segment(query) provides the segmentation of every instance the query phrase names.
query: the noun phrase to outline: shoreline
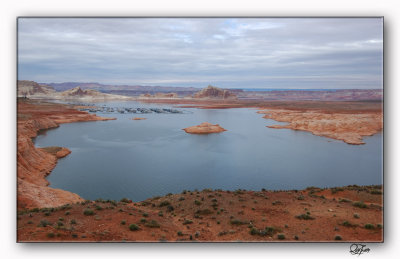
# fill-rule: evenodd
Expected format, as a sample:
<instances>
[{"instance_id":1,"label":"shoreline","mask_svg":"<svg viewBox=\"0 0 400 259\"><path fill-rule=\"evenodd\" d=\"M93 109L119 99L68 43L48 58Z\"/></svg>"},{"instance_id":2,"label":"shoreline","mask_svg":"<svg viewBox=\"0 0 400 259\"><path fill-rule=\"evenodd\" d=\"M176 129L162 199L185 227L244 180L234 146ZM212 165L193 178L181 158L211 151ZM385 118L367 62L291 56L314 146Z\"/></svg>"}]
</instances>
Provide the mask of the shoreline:
<instances>
[{"instance_id":1,"label":"shoreline","mask_svg":"<svg viewBox=\"0 0 400 259\"><path fill-rule=\"evenodd\" d=\"M57 147L40 148L35 146L33 140L38 134L41 131L59 127L59 124L66 123L90 121L103 121L116 119L101 117L95 115L69 108L65 105L52 103L31 101L31 100L18 101L17 138L17 208L24 208L58 206L67 203L80 201L84 200L77 194L67 191L50 187L46 178L56 166L58 159L67 156L70 152L69 148Z\"/></svg>"},{"instance_id":2,"label":"shoreline","mask_svg":"<svg viewBox=\"0 0 400 259\"><path fill-rule=\"evenodd\" d=\"M50 187L46 178L56 166L58 159L67 156L71 151L67 148L61 148L60 152L53 153L45 148L39 148L34 146L33 139L42 131L57 127L62 123L68 123L84 121L100 121L114 119L116 118L106 118L85 112L76 110L74 106L62 104L45 102L38 100L19 100L18 105L19 109L18 116L18 148L17 152L18 166L18 208L29 207L45 207L49 205L61 205L70 202L74 202L83 200L80 196L74 193L63 190ZM293 103L283 102L274 102L268 110L259 110L258 113L266 115L262 118L270 118L276 121L288 122L288 125L278 125L266 126L270 128L286 128L294 130L301 130L310 132L315 135L341 140L349 144L363 144L362 140L362 136L370 136L380 131L376 129L368 134L358 135L357 133L351 134L344 132L336 132L332 134L322 131L318 131L320 125L317 124L314 128L310 127L306 129L296 119L299 115L302 120L304 114L309 114L321 116L326 122L326 116L341 116L342 119L353 119L353 116L365 116L366 113L361 111L367 110L367 114L371 114L369 107L364 107L358 102L355 103L355 108L350 110L355 112L342 114L342 110L336 108L344 103L330 103L325 111L321 110L321 103L309 102L295 102L293 107ZM197 108L201 108L205 109L218 107L227 108L227 103L217 103L208 101L204 106L194 106ZM24 110L20 103L31 104L29 111ZM251 107L246 105L239 108L254 108L259 109L262 107ZM287 109L276 109L286 104ZM376 118L380 119L379 112L375 112ZM300 104L300 108L294 109ZM348 124L342 122L342 125ZM306 120L310 120L309 116ZM243 104L238 103L239 106Z\"/></svg>"}]
</instances>

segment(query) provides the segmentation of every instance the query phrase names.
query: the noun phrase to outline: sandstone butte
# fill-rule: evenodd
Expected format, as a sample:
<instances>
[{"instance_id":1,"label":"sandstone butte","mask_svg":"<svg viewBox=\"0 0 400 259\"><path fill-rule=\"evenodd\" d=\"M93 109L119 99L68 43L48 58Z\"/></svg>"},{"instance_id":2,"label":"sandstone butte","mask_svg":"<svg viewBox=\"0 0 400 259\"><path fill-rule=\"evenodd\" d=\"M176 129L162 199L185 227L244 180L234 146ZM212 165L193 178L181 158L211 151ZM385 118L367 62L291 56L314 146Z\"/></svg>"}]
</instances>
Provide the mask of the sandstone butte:
<instances>
[{"instance_id":1,"label":"sandstone butte","mask_svg":"<svg viewBox=\"0 0 400 259\"><path fill-rule=\"evenodd\" d=\"M347 113L331 113L321 110L305 111L278 109L269 109L257 112L265 115L263 118L275 120L281 122L286 122L289 124L283 125L272 125L266 127L278 129L290 129L310 132L315 135L344 141L346 143L356 145L364 144L363 139L364 136L371 136L382 130L383 126L383 114L379 112Z\"/></svg>"},{"instance_id":2,"label":"sandstone butte","mask_svg":"<svg viewBox=\"0 0 400 259\"><path fill-rule=\"evenodd\" d=\"M136 118L132 118L132 120L145 120L148 118L135 117Z\"/></svg>"},{"instance_id":3,"label":"sandstone butte","mask_svg":"<svg viewBox=\"0 0 400 259\"><path fill-rule=\"evenodd\" d=\"M112 120L116 118L106 118L69 108L65 105L40 102L34 102L27 100L18 100L18 114L17 127L18 131L17 140L17 193L18 208L51 207L58 206L67 203L72 203L84 200L76 194L66 191L49 187L49 183L45 178L52 170L56 165L58 159L69 154L70 150L60 147L36 148L33 143L32 138L36 137L39 131L58 127L62 123L66 123L88 121L99 121Z\"/></svg>"},{"instance_id":4,"label":"sandstone butte","mask_svg":"<svg viewBox=\"0 0 400 259\"><path fill-rule=\"evenodd\" d=\"M227 130L223 128L218 124L213 125L213 124L206 122L204 122L199 125L186 128L182 129L187 133L194 134L204 134L217 133L225 131L227 131Z\"/></svg>"}]
</instances>

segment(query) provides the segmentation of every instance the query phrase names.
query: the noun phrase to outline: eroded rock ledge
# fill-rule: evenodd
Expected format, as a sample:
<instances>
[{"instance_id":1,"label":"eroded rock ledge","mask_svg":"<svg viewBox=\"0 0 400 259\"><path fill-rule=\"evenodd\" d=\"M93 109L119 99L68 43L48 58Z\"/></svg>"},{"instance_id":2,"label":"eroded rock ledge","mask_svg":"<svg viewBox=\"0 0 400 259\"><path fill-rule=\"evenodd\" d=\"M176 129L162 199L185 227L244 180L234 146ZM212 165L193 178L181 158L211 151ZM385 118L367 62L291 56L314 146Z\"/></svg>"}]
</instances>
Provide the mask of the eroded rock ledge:
<instances>
[{"instance_id":1,"label":"eroded rock ledge","mask_svg":"<svg viewBox=\"0 0 400 259\"><path fill-rule=\"evenodd\" d=\"M195 134L204 134L217 133L222 132L227 130L223 128L218 124L213 125L213 124L206 122L204 122L199 125L190 127L183 129L186 133Z\"/></svg>"},{"instance_id":2,"label":"eroded rock ledge","mask_svg":"<svg viewBox=\"0 0 400 259\"><path fill-rule=\"evenodd\" d=\"M289 129L307 131L315 135L321 136L343 141L349 144L357 145L364 144L363 139L364 136L371 136L382 130L383 126L383 114L380 112L369 112L347 113L329 113L322 111L302 111L278 109L270 109L260 111L257 113L265 114L263 118L275 120L281 122L286 122L289 124L283 125L272 125L266 127L280 129L284 128Z\"/></svg>"},{"instance_id":3,"label":"eroded rock ledge","mask_svg":"<svg viewBox=\"0 0 400 259\"><path fill-rule=\"evenodd\" d=\"M26 100L18 100L18 116L17 125L18 129L17 144L17 193L18 208L50 207L57 206L67 203L72 203L83 200L79 195L66 191L48 187L49 183L45 178L53 169L56 165L58 159L66 156L71 152L66 148L58 147L36 148L33 143L32 138L36 137L39 131L58 127L60 123L65 123L87 121L99 121L112 120L116 118L106 118L71 109L64 105L41 102L37 102Z\"/></svg>"}]
</instances>

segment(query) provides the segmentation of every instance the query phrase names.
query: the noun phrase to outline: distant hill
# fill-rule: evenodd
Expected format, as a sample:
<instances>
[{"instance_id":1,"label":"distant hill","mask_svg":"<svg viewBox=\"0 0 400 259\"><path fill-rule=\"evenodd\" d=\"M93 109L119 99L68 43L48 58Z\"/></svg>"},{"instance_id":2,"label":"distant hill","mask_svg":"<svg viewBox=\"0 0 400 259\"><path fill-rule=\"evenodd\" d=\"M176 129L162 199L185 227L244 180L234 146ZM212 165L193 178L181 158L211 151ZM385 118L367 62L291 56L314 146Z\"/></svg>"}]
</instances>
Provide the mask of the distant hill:
<instances>
[{"instance_id":1,"label":"distant hill","mask_svg":"<svg viewBox=\"0 0 400 259\"><path fill-rule=\"evenodd\" d=\"M82 89L92 89L97 90L101 92L113 94L118 94L130 96L137 96L143 94L153 94L161 92L162 93L168 93L173 92L179 95L190 95L200 90L199 88L191 87L185 87L163 86L152 86L130 85L108 85L92 82L67 82L63 83L44 83L43 85L51 86L58 92L67 90L78 86Z\"/></svg>"}]
</instances>

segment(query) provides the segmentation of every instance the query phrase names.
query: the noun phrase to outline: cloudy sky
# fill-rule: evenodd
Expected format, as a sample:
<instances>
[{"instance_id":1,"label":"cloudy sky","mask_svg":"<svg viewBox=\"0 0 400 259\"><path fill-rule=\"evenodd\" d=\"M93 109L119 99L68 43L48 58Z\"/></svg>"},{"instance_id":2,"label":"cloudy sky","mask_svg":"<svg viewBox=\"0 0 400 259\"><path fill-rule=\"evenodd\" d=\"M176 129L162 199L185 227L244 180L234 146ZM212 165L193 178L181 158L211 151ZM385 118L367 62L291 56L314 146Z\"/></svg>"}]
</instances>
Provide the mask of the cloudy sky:
<instances>
[{"instance_id":1,"label":"cloudy sky","mask_svg":"<svg viewBox=\"0 0 400 259\"><path fill-rule=\"evenodd\" d=\"M19 18L18 23L18 79L48 83L53 82L97 82L107 84L127 84L204 87L209 84L229 88L296 88L313 89L336 88L381 88L383 79L383 20L379 18L329 18L324 19L314 18L199 18L195 19L181 18L101 18Z\"/></svg>"}]
</instances>

